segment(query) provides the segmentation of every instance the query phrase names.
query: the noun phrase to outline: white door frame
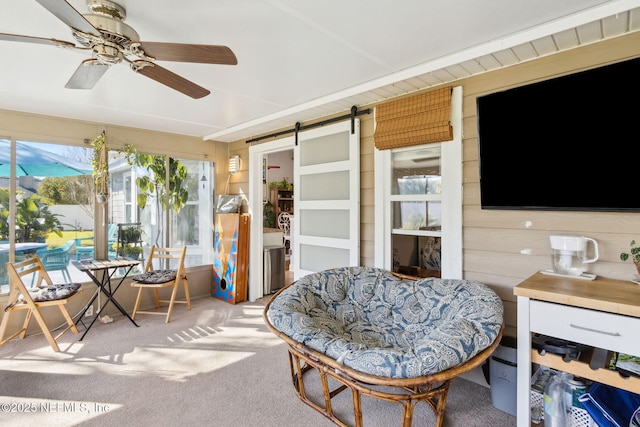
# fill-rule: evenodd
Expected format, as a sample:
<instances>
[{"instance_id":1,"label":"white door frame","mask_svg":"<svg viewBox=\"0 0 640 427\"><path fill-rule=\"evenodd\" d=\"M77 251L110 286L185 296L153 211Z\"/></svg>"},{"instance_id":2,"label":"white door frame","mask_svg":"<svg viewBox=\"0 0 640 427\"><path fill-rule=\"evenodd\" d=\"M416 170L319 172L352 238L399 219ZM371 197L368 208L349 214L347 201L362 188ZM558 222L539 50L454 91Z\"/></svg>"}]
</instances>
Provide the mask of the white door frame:
<instances>
[{"instance_id":1,"label":"white door frame","mask_svg":"<svg viewBox=\"0 0 640 427\"><path fill-rule=\"evenodd\" d=\"M292 136L278 140L264 143L249 147L249 196L248 204L251 217L250 234L249 273L248 300L252 302L264 296L263 281L263 200L262 193L263 189L262 166L262 159L264 155L295 148L295 140Z\"/></svg>"}]
</instances>

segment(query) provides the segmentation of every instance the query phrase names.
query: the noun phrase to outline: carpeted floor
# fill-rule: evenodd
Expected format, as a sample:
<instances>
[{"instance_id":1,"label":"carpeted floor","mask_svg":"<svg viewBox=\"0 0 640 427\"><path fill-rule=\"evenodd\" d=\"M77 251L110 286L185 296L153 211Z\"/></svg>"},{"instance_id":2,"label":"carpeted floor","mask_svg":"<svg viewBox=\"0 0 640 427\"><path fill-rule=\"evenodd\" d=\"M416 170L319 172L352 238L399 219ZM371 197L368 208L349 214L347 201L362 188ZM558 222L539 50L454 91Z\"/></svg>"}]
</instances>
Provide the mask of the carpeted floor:
<instances>
[{"instance_id":1,"label":"carpeted floor","mask_svg":"<svg viewBox=\"0 0 640 427\"><path fill-rule=\"evenodd\" d=\"M292 426L301 427L333 426L330 421L297 399L292 389L286 350L283 343L265 327L262 317L264 304L260 302L232 305L213 298L194 299L191 312L182 304L175 308L171 323L165 325L163 316L139 315L138 327L108 311L115 321L107 324L97 322L81 342L79 336L68 332L61 340L61 352L54 353L41 334L10 342L0 348L0 426L93 426L116 425L149 426L205 425L214 426ZM449 393L445 422L446 426L515 426L515 417L492 407L489 389L469 381L458 379L453 382ZM363 399L364 426L401 426L401 409L399 405L370 399ZM434 416L425 405L416 409L413 426L433 425ZM350 413L350 396L343 392L336 403L336 410Z\"/></svg>"}]
</instances>

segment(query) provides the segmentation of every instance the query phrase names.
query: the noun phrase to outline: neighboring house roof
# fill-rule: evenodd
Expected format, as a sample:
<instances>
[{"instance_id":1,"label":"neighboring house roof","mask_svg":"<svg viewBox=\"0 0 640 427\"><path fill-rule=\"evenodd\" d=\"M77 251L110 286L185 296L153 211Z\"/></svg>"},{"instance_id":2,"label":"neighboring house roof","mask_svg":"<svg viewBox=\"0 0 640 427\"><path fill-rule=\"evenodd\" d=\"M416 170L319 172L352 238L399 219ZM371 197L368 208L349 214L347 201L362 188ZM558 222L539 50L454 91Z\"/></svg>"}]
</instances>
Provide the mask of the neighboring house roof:
<instances>
[{"instance_id":1,"label":"neighboring house roof","mask_svg":"<svg viewBox=\"0 0 640 427\"><path fill-rule=\"evenodd\" d=\"M27 198L33 194L37 193L37 188L41 180L37 178L30 176L26 176L22 177L18 177L17 180L16 187L17 191L23 192ZM6 177L0 177L0 188L10 188L10 178Z\"/></svg>"}]
</instances>

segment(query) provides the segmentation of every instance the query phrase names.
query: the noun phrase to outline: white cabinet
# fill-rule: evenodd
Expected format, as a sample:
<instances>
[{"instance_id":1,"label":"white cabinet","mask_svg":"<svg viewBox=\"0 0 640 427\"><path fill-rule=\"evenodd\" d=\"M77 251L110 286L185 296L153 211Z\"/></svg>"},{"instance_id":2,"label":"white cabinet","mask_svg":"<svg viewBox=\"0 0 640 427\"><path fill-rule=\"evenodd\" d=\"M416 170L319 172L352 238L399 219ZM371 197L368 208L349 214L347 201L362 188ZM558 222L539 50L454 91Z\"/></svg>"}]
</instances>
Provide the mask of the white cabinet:
<instances>
[{"instance_id":1,"label":"white cabinet","mask_svg":"<svg viewBox=\"0 0 640 427\"><path fill-rule=\"evenodd\" d=\"M592 370L588 360L565 362L560 356L547 353L543 356L531 348L531 333L538 333L575 342L610 351L640 355L640 343L637 339L637 332L640 327L640 286L631 282L600 278L593 281L553 276L537 273L513 288L518 301L518 329L517 422L519 427L530 427L530 383L532 362L640 394L640 378L623 378L616 372L604 368Z\"/></svg>"},{"instance_id":2,"label":"white cabinet","mask_svg":"<svg viewBox=\"0 0 640 427\"><path fill-rule=\"evenodd\" d=\"M531 300L530 305L530 331L549 336L581 343L593 347L632 354L640 354L640 341L633 338L640 330L640 318L623 318L619 315L571 306Z\"/></svg>"}]
</instances>

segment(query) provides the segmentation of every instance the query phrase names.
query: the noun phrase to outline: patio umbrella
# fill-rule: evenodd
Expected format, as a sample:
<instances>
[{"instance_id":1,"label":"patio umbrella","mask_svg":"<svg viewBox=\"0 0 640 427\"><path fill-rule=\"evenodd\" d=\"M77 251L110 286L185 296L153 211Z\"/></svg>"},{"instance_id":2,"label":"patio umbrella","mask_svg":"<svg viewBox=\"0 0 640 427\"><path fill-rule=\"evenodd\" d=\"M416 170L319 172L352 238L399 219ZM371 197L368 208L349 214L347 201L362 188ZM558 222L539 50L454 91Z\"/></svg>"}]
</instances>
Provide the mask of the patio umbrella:
<instances>
[{"instance_id":1,"label":"patio umbrella","mask_svg":"<svg viewBox=\"0 0 640 427\"><path fill-rule=\"evenodd\" d=\"M16 141L16 176L32 176L55 177L85 175L91 175L93 171L91 164L84 164L54 153L39 149L25 142ZM0 176L6 177L10 177L11 154L10 147L11 141L4 139L0 139Z\"/></svg>"}]
</instances>

